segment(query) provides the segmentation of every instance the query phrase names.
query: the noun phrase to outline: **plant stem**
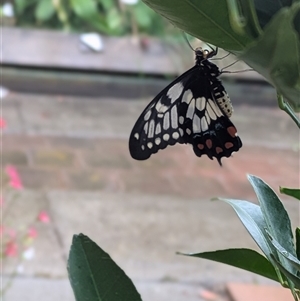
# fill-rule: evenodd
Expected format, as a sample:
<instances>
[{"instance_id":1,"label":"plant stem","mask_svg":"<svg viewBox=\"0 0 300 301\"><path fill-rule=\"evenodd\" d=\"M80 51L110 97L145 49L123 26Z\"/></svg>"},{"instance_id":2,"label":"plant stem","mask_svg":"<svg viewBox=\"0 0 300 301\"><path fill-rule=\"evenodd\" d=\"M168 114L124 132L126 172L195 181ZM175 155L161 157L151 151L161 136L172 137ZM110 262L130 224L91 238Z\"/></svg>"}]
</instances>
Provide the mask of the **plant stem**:
<instances>
[{"instance_id":1,"label":"plant stem","mask_svg":"<svg viewBox=\"0 0 300 301\"><path fill-rule=\"evenodd\" d=\"M277 93L277 95L278 105L280 109L285 111L292 119L295 122L299 129L300 129L300 121L299 119L294 112L291 106L284 100L282 95L279 93Z\"/></svg>"}]
</instances>

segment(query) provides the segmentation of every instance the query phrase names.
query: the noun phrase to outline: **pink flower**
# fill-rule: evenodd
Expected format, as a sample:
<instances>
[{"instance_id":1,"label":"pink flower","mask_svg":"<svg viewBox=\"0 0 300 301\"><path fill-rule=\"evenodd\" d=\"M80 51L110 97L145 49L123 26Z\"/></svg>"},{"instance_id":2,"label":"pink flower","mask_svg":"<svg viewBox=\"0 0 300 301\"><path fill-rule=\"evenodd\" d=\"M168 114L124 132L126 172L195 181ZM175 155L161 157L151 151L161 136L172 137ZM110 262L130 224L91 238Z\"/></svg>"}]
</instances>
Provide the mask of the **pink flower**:
<instances>
[{"instance_id":1,"label":"pink flower","mask_svg":"<svg viewBox=\"0 0 300 301\"><path fill-rule=\"evenodd\" d=\"M9 241L6 245L5 249L4 254L9 257L16 257L17 255L17 244L13 241Z\"/></svg>"},{"instance_id":2,"label":"pink flower","mask_svg":"<svg viewBox=\"0 0 300 301\"><path fill-rule=\"evenodd\" d=\"M36 228L32 227L31 226L28 230L28 237L33 239L37 237L38 232L37 232Z\"/></svg>"},{"instance_id":3,"label":"pink flower","mask_svg":"<svg viewBox=\"0 0 300 301\"><path fill-rule=\"evenodd\" d=\"M17 234L15 230L13 229L7 228L5 229L6 233L10 236L10 238L14 239L15 238Z\"/></svg>"},{"instance_id":4,"label":"pink flower","mask_svg":"<svg viewBox=\"0 0 300 301\"><path fill-rule=\"evenodd\" d=\"M41 211L38 216L38 220L44 223L48 223L50 222L50 218L47 212L45 211Z\"/></svg>"},{"instance_id":5,"label":"pink flower","mask_svg":"<svg viewBox=\"0 0 300 301\"><path fill-rule=\"evenodd\" d=\"M0 128L2 129L6 128L7 122L6 124L6 120L0 117Z\"/></svg>"},{"instance_id":6,"label":"pink flower","mask_svg":"<svg viewBox=\"0 0 300 301\"><path fill-rule=\"evenodd\" d=\"M5 170L8 175L10 179L10 183L9 183L12 188L18 189L18 190L23 188L22 182L18 172L16 168L14 166L10 165L8 165Z\"/></svg>"}]
</instances>

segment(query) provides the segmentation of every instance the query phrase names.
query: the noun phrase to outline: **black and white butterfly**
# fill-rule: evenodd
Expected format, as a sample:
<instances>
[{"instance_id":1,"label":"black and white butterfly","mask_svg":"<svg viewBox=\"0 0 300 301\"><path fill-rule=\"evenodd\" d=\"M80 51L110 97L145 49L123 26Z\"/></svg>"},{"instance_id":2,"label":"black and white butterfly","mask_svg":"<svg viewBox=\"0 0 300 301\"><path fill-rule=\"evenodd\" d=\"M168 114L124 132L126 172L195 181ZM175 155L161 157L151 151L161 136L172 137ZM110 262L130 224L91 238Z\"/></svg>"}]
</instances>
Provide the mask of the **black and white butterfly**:
<instances>
[{"instance_id":1,"label":"black and white butterfly","mask_svg":"<svg viewBox=\"0 0 300 301\"><path fill-rule=\"evenodd\" d=\"M129 141L129 148L131 156L137 160L144 160L148 158L159 150L178 143L192 144L195 155L201 157L204 153L211 159L216 158L221 166L222 157L230 157L232 153L237 151L242 147L242 143L237 134L237 130L230 120L233 110L230 99L218 77L221 73L218 67L208 59L218 54L216 50L209 51L199 48L195 49L196 65L176 79L156 96L149 104L138 119L132 130Z\"/></svg>"}]
</instances>

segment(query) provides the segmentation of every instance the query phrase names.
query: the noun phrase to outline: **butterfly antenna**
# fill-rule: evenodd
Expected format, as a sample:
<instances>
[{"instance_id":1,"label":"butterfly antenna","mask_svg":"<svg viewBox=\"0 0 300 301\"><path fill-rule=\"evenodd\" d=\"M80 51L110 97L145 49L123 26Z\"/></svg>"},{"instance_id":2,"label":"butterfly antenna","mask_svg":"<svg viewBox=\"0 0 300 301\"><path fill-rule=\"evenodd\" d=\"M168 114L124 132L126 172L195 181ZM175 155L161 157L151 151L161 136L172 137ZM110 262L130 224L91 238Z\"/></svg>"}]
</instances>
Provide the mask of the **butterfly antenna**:
<instances>
[{"instance_id":1,"label":"butterfly antenna","mask_svg":"<svg viewBox=\"0 0 300 301\"><path fill-rule=\"evenodd\" d=\"M226 54L225 56L218 58L210 59L213 60L220 60L224 59L230 55L232 54L230 53Z\"/></svg>"},{"instance_id":2,"label":"butterfly antenna","mask_svg":"<svg viewBox=\"0 0 300 301\"><path fill-rule=\"evenodd\" d=\"M183 35L188 45L193 51L194 53L195 51L195 50L191 45L189 41L185 32L183 32Z\"/></svg>"},{"instance_id":3,"label":"butterfly antenna","mask_svg":"<svg viewBox=\"0 0 300 301\"><path fill-rule=\"evenodd\" d=\"M236 61L221 69L221 73L241 73L251 71L255 71L255 70L251 68L243 70L235 71L224 71L224 69L226 69L234 65L239 61L241 60L236 60Z\"/></svg>"}]
</instances>

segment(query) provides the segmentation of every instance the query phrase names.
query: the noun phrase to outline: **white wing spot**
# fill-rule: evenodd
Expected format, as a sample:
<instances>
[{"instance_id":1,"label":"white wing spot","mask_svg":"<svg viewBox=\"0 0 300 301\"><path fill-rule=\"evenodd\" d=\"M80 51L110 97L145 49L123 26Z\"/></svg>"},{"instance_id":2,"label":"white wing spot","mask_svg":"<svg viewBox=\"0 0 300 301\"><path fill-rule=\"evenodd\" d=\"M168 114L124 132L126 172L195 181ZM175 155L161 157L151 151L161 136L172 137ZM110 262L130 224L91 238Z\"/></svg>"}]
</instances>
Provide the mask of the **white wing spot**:
<instances>
[{"instance_id":1,"label":"white wing spot","mask_svg":"<svg viewBox=\"0 0 300 301\"><path fill-rule=\"evenodd\" d=\"M175 106L173 106L171 110L171 124L173 129L174 129L178 128L178 122L177 107Z\"/></svg>"},{"instance_id":2,"label":"white wing spot","mask_svg":"<svg viewBox=\"0 0 300 301\"><path fill-rule=\"evenodd\" d=\"M179 128L180 137L181 136L183 136L184 132L182 128Z\"/></svg>"},{"instance_id":3,"label":"white wing spot","mask_svg":"<svg viewBox=\"0 0 300 301\"><path fill-rule=\"evenodd\" d=\"M157 116L158 118L162 118L164 115L162 113L158 113Z\"/></svg>"},{"instance_id":4,"label":"white wing spot","mask_svg":"<svg viewBox=\"0 0 300 301\"><path fill-rule=\"evenodd\" d=\"M141 149L144 150L145 150L145 146L143 145L141 145Z\"/></svg>"},{"instance_id":5,"label":"white wing spot","mask_svg":"<svg viewBox=\"0 0 300 301\"><path fill-rule=\"evenodd\" d=\"M147 146L150 150L153 146L153 143L152 142L148 142L147 145Z\"/></svg>"},{"instance_id":6,"label":"white wing spot","mask_svg":"<svg viewBox=\"0 0 300 301\"><path fill-rule=\"evenodd\" d=\"M179 118L179 123L182 124L184 123L184 118L185 117L181 116Z\"/></svg>"},{"instance_id":7,"label":"white wing spot","mask_svg":"<svg viewBox=\"0 0 300 301\"><path fill-rule=\"evenodd\" d=\"M163 123L163 127L166 131L170 126L169 113L169 112L167 112L164 117Z\"/></svg>"},{"instance_id":8,"label":"white wing spot","mask_svg":"<svg viewBox=\"0 0 300 301\"><path fill-rule=\"evenodd\" d=\"M139 133L135 133L134 136L138 141L139 138Z\"/></svg>"},{"instance_id":9,"label":"white wing spot","mask_svg":"<svg viewBox=\"0 0 300 301\"><path fill-rule=\"evenodd\" d=\"M178 139L180 136L178 132L173 132L172 136L173 138L174 139Z\"/></svg>"},{"instance_id":10,"label":"white wing spot","mask_svg":"<svg viewBox=\"0 0 300 301\"><path fill-rule=\"evenodd\" d=\"M199 97L201 98L197 98L196 101L196 107L199 111L203 111L205 109L206 103L206 99L203 97Z\"/></svg>"},{"instance_id":11,"label":"white wing spot","mask_svg":"<svg viewBox=\"0 0 300 301\"><path fill-rule=\"evenodd\" d=\"M158 113L164 113L168 110L168 106L166 106L161 103L161 98L157 103L155 107L155 109L156 109Z\"/></svg>"},{"instance_id":12,"label":"white wing spot","mask_svg":"<svg viewBox=\"0 0 300 301\"><path fill-rule=\"evenodd\" d=\"M173 103L179 98L182 93L184 87L183 86L181 83L182 82L179 82L177 83L170 88L167 93L167 96L171 99L171 103Z\"/></svg>"},{"instance_id":13,"label":"white wing spot","mask_svg":"<svg viewBox=\"0 0 300 301\"><path fill-rule=\"evenodd\" d=\"M182 102L184 102L188 104L190 103L193 97L193 95L191 91L192 90L186 90L183 95L182 98Z\"/></svg>"},{"instance_id":14,"label":"white wing spot","mask_svg":"<svg viewBox=\"0 0 300 301\"><path fill-rule=\"evenodd\" d=\"M202 131L206 131L208 129L208 125L205 117L202 117L201 120L201 127Z\"/></svg>"},{"instance_id":15,"label":"white wing spot","mask_svg":"<svg viewBox=\"0 0 300 301\"><path fill-rule=\"evenodd\" d=\"M153 119L149 122L149 129L148 138L153 138L154 136L155 122Z\"/></svg>"},{"instance_id":16,"label":"white wing spot","mask_svg":"<svg viewBox=\"0 0 300 301\"><path fill-rule=\"evenodd\" d=\"M168 134L164 134L163 136L163 140L168 141L170 137L170 135Z\"/></svg>"},{"instance_id":17,"label":"white wing spot","mask_svg":"<svg viewBox=\"0 0 300 301\"><path fill-rule=\"evenodd\" d=\"M189 136L191 134L191 130L188 128L186 128L186 132Z\"/></svg>"},{"instance_id":18,"label":"white wing spot","mask_svg":"<svg viewBox=\"0 0 300 301\"><path fill-rule=\"evenodd\" d=\"M156 126L155 134L158 135L161 131L161 126L159 122Z\"/></svg>"},{"instance_id":19,"label":"white wing spot","mask_svg":"<svg viewBox=\"0 0 300 301\"><path fill-rule=\"evenodd\" d=\"M193 119L193 132L195 133L199 133L201 132L200 121L200 117L199 119L198 115L195 115Z\"/></svg>"},{"instance_id":20,"label":"white wing spot","mask_svg":"<svg viewBox=\"0 0 300 301\"><path fill-rule=\"evenodd\" d=\"M212 120L216 120L217 118L217 117L214 111L211 106L211 105L210 101L209 104L208 103L206 110L206 114L207 112L209 116Z\"/></svg>"},{"instance_id":21,"label":"white wing spot","mask_svg":"<svg viewBox=\"0 0 300 301\"><path fill-rule=\"evenodd\" d=\"M158 145L161 143L161 139L160 138L156 138L155 140L155 144Z\"/></svg>"},{"instance_id":22,"label":"white wing spot","mask_svg":"<svg viewBox=\"0 0 300 301\"><path fill-rule=\"evenodd\" d=\"M146 122L144 126L144 129L146 136L148 132L148 122Z\"/></svg>"},{"instance_id":23,"label":"white wing spot","mask_svg":"<svg viewBox=\"0 0 300 301\"><path fill-rule=\"evenodd\" d=\"M186 117L192 119L193 119L193 117L195 109L195 99L192 99L191 103L190 103L188 108Z\"/></svg>"},{"instance_id":24,"label":"white wing spot","mask_svg":"<svg viewBox=\"0 0 300 301\"><path fill-rule=\"evenodd\" d=\"M144 116L144 120L147 121L148 121L151 115L152 111L150 109Z\"/></svg>"},{"instance_id":25,"label":"white wing spot","mask_svg":"<svg viewBox=\"0 0 300 301\"><path fill-rule=\"evenodd\" d=\"M206 110L205 115L207 123L208 124L210 124L210 117L207 111Z\"/></svg>"}]
</instances>

